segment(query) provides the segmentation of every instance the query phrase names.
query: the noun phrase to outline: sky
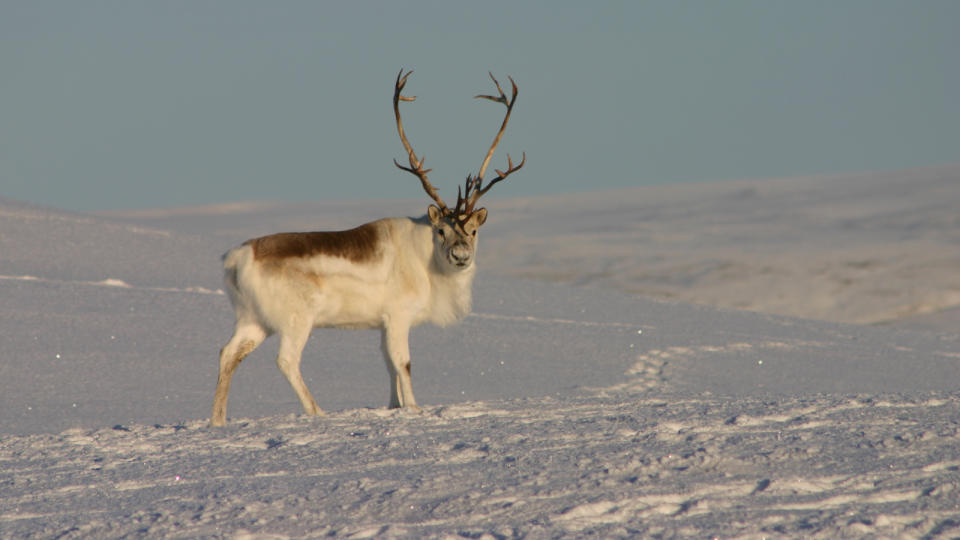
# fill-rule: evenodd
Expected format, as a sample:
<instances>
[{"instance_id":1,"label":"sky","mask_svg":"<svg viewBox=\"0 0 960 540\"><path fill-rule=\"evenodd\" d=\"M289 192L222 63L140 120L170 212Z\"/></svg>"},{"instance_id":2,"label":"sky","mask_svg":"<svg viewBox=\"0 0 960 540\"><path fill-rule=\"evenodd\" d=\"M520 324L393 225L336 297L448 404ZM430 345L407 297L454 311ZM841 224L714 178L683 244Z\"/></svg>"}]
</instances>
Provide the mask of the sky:
<instances>
[{"instance_id":1,"label":"sky","mask_svg":"<svg viewBox=\"0 0 960 540\"><path fill-rule=\"evenodd\" d=\"M849 1L479 2L302 2L211 1L132 2L2 1L0 8L0 196L77 211L166 207L252 200L303 201L425 197L416 178L395 168L391 160L405 158L390 108L394 79L401 68L414 69L405 92L419 99L401 105L405 128L416 153L426 156L432 182L448 202L468 173L476 173L503 117L504 107L472 96L496 90L486 73L515 78L520 91L510 124L489 169L506 167L506 152L517 158L526 151L527 165L489 193L488 198L584 191L665 183L891 170L960 162L960 31L960 1Z\"/></svg>"}]
</instances>

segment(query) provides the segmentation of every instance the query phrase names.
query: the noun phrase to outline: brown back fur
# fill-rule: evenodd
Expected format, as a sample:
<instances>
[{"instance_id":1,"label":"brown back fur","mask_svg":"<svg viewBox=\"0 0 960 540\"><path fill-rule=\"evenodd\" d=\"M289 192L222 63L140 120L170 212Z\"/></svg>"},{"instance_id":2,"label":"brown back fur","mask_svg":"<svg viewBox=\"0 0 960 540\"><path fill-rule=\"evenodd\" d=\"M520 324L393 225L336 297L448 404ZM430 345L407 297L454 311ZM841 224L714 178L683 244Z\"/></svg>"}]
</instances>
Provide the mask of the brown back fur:
<instances>
[{"instance_id":1,"label":"brown back fur","mask_svg":"<svg viewBox=\"0 0 960 540\"><path fill-rule=\"evenodd\" d=\"M309 257L320 254L345 258L354 262L362 262L372 260L378 253L377 249L380 233L379 226L374 222L346 231L322 232L280 233L253 239L247 242L251 246L255 260L265 261L296 257Z\"/></svg>"}]
</instances>

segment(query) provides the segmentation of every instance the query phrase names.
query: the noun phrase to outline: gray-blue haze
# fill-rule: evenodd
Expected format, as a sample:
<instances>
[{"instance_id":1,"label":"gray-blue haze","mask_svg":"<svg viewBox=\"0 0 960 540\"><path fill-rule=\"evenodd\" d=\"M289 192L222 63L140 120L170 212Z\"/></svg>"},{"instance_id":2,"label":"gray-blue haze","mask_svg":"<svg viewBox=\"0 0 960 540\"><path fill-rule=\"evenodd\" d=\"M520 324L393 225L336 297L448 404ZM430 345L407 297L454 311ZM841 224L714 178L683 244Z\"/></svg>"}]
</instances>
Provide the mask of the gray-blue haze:
<instances>
[{"instance_id":1,"label":"gray-blue haze","mask_svg":"<svg viewBox=\"0 0 960 540\"><path fill-rule=\"evenodd\" d=\"M528 152L528 167L498 189L500 197L674 182L894 169L960 161L960 31L960 1L871 1L836 2L282 2L3 2L0 6L0 196L79 210L173 206L235 200L328 200L419 196L416 180L395 169L390 159L404 157L389 108L393 79L400 67L416 69L407 90L419 100L404 106L405 124L416 151L426 155L434 183L448 199L468 172L475 172L498 126L503 108L470 96L494 90L485 72L514 76L521 87L515 115L492 166L504 167L506 153Z\"/></svg>"}]
</instances>

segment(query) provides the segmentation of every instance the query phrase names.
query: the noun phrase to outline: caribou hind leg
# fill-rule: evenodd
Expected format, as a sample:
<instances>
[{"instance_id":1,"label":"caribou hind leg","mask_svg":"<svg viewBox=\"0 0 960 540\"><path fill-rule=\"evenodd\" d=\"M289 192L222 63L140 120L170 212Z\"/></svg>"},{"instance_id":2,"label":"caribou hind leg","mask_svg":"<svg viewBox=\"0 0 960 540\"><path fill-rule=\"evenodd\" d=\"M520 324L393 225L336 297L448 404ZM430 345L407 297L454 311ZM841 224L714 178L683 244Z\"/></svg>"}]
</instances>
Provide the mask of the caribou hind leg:
<instances>
[{"instance_id":1,"label":"caribou hind leg","mask_svg":"<svg viewBox=\"0 0 960 540\"><path fill-rule=\"evenodd\" d=\"M224 426L226 419L226 410L229 391L233 374L243 359L259 346L268 335L261 326L254 324L238 324L234 334L228 343L221 350L219 364L219 373L211 417L211 426Z\"/></svg>"}]
</instances>

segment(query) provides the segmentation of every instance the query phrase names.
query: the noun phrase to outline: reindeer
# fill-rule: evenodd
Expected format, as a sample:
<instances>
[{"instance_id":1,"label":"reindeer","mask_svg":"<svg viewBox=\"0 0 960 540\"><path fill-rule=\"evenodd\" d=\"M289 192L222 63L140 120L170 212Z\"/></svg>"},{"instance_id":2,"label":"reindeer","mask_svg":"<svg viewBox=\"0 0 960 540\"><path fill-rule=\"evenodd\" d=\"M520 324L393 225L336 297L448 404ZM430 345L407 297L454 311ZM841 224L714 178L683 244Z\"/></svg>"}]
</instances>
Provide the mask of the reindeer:
<instances>
[{"instance_id":1,"label":"reindeer","mask_svg":"<svg viewBox=\"0 0 960 540\"><path fill-rule=\"evenodd\" d=\"M477 232L487 219L487 209L475 207L478 200L494 186L525 165L525 155L516 167L509 156L507 171L496 170L497 176L484 186L484 173L503 135L517 97L517 86L511 77L512 95L509 100L494 75L490 74L499 94L474 96L505 104L507 112L476 176L468 176L454 208L450 210L429 181L422 157L418 159L403 130L398 102L412 102L416 98L400 95L410 74L399 72L394 86L393 104L398 134L408 155L409 167L394 160L395 166L416 176L433 203L422 218L383 218L346 231L281 233L248 240L224 255L224 282L236 316L235 333L220 352L218 377L210 425L224 426L231 378L242 360L272 334L279 335L278 367L291 385L307 415L324 415L303 380L299 367L304 346L314 327L381 329L382 350L390 378L390 407L418 410L412 388L408 336L410 328L426 321L444 327L465 317L471 310L471 288L476 269Z\"/></svg>"}]
</instances>

